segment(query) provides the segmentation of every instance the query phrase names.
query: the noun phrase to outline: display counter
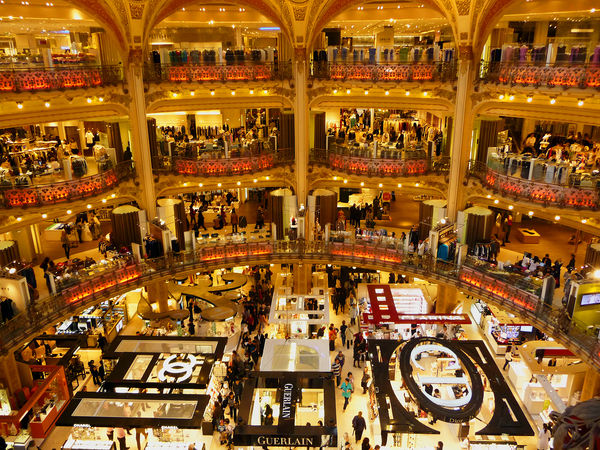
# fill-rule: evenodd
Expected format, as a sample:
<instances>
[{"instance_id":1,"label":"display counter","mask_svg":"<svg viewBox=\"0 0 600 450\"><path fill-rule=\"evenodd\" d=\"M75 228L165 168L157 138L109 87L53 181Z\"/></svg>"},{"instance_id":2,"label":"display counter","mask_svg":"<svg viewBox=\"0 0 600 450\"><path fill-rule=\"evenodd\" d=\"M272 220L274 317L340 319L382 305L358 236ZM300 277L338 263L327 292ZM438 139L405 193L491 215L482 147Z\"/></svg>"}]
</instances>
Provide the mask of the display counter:
<instances>
[{"instance_id":1,"label":"display counter","mask_svg":"<svg viewBox=\"0 0 600 450\"><path fill-rule=\"evenodd\" d=\"M521 322L522 320L509 313L504 312L493 306L485 306L490 310L491 314L483 316L482 323L484 334L495 354L502 355L506 353L508 347L511 347L513 352L517 351L519 346L525 340L533 336L535 329L529 324Z\"/></svg>"}]
</instances>

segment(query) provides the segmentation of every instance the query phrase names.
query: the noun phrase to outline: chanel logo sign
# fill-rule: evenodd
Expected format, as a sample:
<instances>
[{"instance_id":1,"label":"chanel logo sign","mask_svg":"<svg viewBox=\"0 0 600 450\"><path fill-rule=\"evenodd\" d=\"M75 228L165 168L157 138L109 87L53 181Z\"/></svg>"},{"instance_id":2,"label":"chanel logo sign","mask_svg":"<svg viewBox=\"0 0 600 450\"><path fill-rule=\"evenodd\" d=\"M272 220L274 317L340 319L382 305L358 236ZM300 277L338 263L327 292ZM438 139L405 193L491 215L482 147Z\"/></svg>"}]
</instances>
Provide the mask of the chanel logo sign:
<instances>
[{"instance_id":1,"label":"chanel logo sign","mask_svg":"<svg viewBox=\"0 0 600 450\"><path fill-rule=\"evenodd\" d=\"M177 355L172 355L165 359L162 367L159 372L158 377L161 382L167 381L167 377L171 377L175 378L175 382L187 382L191 377L194 369L199 363L194 355L187 355L188 362L176 360Z\"/></svg>"}]
</instances>

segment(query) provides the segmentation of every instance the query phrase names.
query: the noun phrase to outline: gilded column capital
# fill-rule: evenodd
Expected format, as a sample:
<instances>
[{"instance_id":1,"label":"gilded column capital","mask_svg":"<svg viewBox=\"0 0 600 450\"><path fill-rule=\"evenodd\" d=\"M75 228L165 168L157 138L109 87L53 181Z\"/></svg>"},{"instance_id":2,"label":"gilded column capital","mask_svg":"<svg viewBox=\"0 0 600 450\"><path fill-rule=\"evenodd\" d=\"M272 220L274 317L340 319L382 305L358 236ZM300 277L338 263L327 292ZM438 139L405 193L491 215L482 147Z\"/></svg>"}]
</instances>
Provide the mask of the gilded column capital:
<instances>
[{"instance_id":1,"label":"gilded column capital","mask_svg":"<svg viewBox=\"0 0 600 450\"><path fill-rule=\"evenodd\" d=\"M473 61L474 57L473 45L469 44L461 44L463 45L459 45L459 47L458 56L459 60Z\"/></svg>"},{"instance_id":2,"label":"gilded column capital","mask_svg":"<svg viewBox=\"0 0 600 450\"><path fill-rule=\"evenodd\" d=\"M142 71L144 63L143 53L141 48L130 49L128 56L127 62L127 66L133 70L136 76L142 76Z\"/></svg>"}]
</instances>

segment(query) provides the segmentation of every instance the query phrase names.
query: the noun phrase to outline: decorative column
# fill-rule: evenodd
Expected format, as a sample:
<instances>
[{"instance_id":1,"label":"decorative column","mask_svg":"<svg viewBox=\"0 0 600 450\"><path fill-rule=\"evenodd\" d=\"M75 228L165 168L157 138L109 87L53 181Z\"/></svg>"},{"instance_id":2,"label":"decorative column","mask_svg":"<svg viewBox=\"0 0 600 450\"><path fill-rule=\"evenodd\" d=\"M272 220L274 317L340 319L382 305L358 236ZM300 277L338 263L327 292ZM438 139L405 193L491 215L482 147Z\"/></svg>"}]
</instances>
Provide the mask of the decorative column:
<instances>
[{"instance_id":1,"label":"decorative column","mask_svg":"<svg viewBox=\"0 0 600 450\"><path fill-rule=\"evenodd\" d=\"M139 205L147 211L147 215L150 220L156 217L156 197L151 157L145 105L145 98L143 82L143 59L141 50L130 51L127 77L128 88L131 98L129 109L129 113L131 128L131 147L132 153L140 183L141 196L138 199Z\"/></svg>"},{"instance_id":2,"label":"decorative column","mask_svg":"<svg viewBox=\"0 0 600 450\"><path fill-rule=\"evenodd\" d=\"M475 73L472 46L465 45L459 47L458 75L453 129L452 136L451 161L448 190L448 216L451 221L455 221L457 212L462 206L462 192L464 188L462 184L466 174L470 151L473 118L472 117L472 106L470 94Z\"/></svg>"},{"instance_id":3,"label":"decorative column","mask_svg":"<svg viewBox=\"0 0 600 450\"><path fill-rule=\"evenodd\" d=\"M586 371L583 387L581 394L580 401L588 400L595 397L600 391L600 373L591 368Z\"/></svg>"},{"instance_id":4,"label":"decorative column","mask_svg":"<svg viewBox=\"0 0 600 450\"><path fill-rule=\"evenodd\" d=\"M169 296L167 285L164 281L154 281L146 285L146 289L148 297L148 301L151 305L155 303L159 306L155 312L164 313L170 310L168 302Z\"/></svg>"},{"instance_id":5,"label":"decorative column","mask_svg":"<svg viewBox=\"0 0 600 450\"><path fill-rule=\"evenodd\" d=\"M309 150L308 129L309 117L307 87L307 76L308 72L305 48L297 48L295 52L294 71L294 79L296 91L296 95L294 105L294 123L295 147L296 198L297 196L298 206L302 204L306 205L307 193L308 160Z\"/></svg>"},{"instance_id":6,"label":"decorative column","mask_svg":"<svg viewBox=\"0 0 600 450\"><path fill-rule=\"evenodd\" d=\"M456 287L440 284L438 284L437 299L435 306L435 313L442 314L446 314L451 313L455 309L459 302L458 300L457 291Z\"/></svg>"}]
</instances>

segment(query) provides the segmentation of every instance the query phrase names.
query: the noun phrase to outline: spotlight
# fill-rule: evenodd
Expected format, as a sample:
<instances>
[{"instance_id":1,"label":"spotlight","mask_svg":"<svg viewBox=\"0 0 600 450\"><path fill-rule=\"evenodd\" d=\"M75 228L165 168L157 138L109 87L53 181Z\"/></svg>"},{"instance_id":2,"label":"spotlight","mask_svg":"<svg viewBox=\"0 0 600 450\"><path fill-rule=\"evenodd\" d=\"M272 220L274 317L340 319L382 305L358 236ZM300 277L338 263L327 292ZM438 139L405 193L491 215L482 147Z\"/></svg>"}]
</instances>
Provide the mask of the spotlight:
<instances>
[{"instance_id":1,"label":"spotlight","mask_svg":"<svg viewBox=\"0 0 600 450\"><path fill-rule=\"evenodd\" d=\"M190 96L195 96L195 91L191 90L193 91L190 91Z\"/></svg>"},{"instance_id":2,"label":"spotlight","mask_svg":"<svg viewBox=\"0 0 600 450\"><path fill-rule=\"evenodd\" d=\"M587 219L583 218L585 219L581 219L581 223L583 224L587 223Z\"/></svg>"},{"instance_id":3,"label":"spotlight","mask_svg":"<svg viewBox=\"0 0 600 450\"><path fill-rule=\"evenodd\" d=\"M344 179L343 182L345 184L347 184L348 180L346 179Z\"/></svg>"},{"instance_id":4,"label":"spotlight","mask_svg":"<svg viewBox=\"0 0 600 450\"><path fill-rule=\"evenodd\" d=\"M554 219L556 220L554 221L559 221L560 220L560 216L558 215L556 215Z\"/></svg>"},{"instance_id":5,"label":"spotlight","mask_svg":"<svg viewBox=\"0 0 600 450\"><path fill-rule=\"evenodd\" d=\"M23 109L23 103L21 102L17 102L17 108L19 109Z\"/></svg>"},{"instance_id":6,"label":"spotlight","mask_svg":"<svg viewBox=\"0 0 600 450\"><path fill-rule=\"evenodd\" d=\"M528 214L530 217L534 215L534 212L533 211L529 211Z\"/></svg>"},{"instance_id":7,"label":"spotlight","mask_svg":"<svg viewBox=\"0 0 600 450\"><path fill-rule=\"evenodd\" d=\"M43 213L45 214L42 214L42 218L45 219L47 218L47 214Z\"/></svg>"},{"instance_id":8,"label":"spotlight","mask_svg":"<svg viewBox=\"0 0 600 450\"><path fill-rule=\"evenodd\" d=\"M90 97L89 96L86 100L88 104L91 104L92 102L92 98Z\"/></svg>"},{"instance_id":9,"label":"spotlight","mask_svg":"<svg viewBox=\"0 0 600 450\"><path fill-rule=\"evenodd\" d=\"M266 89L264 89L263 92L264 95L267 95L268 94L268 90Z\"/></svg>"},{"instance_id":10,"label":"spotlight","mask_svg":"<svg viewBox=\"0 0 600 450\"><path fill-rule=\"evenodd\" d=\"M103 102L104 98L103 100L103 97L98 97L98 101L101 102Z\"/></svg>"},{"instance_id":11,"label":"spotlight","mask_svg":"<svg viewBox=\"0 0 600 450\"><path fill-rule=\"evenodd\" d=\"M338 90L337 89L333 89L333 94L337 94Z\"/></svg>"},{"instance_id":12,"label":"spotlight","mask_svg":"<svg viewBox=\"0 0 600 450\"><path fill-rule=\"evenodd\" d=\"M218 183L218 185L216 186L221 187L222 185L222 183Z\"/></svg>"},{"instance_id":13,"label":"spotlight","mask_svg":"<svg viewBox=\"0 0 600 450\"><path fill-rule=\"evenodd\" d=\"M580 107L584 105L584 101L583 99L579 99L578 102L578 106L580 106Z\"/></svg>"},{"instance_id":14,"label":"spotlight","mask_svg":"<svg viewBox=\"0 0 600 450\"><path fill-rule=\"evenodd\" d=\"M498 204L499 202L498 198L497 200L496 198L494 201L494 204Z\"/></svg>"},{"instance_id":15,"label":"spotlight","mask_svg":"<svg viewBox=\"0 0 600 450\"><path fill-rule=\"evenodd\" d=\"M361 182L360 185L362 188L364 186L364 182Z\"/></svg>"},{"instance_id":16,"label":"spotlight","mask_svg":"<svg viewBox=\"0 0 600 450\"><path fill-rule=\"evenodd\" d=\"M390 95L389 94L389 90L386 90L385 93L386 96Z\"/></svg>"},{"instance_id":17,"label":"spotlight","mask_svg":"<svg viewBox=\"0 0 600 450\"><path fill-rule=\"evenodd\" d=\"M210 95L213 96L215 95L215 93L214 89L211 89L210 91Z\"/></svg>"},{"instance_id":18,"label":"spotlight","mask_svg":"<svg viewBox=\"0 0 600 450\"><path fill-rule=\"evenodd\" d=\"M426 91L423 91L423 96L426 96L424 97L428 96L429 92L428 94L428 91L424 90Z\"/></svg>"},{"instance_id":19,"label":"spotlight","mask_svg":"<svg viewBox=\"0 0 600 450\"><path fill-rule=\"evenodd\" d=\"M347 93L348 95L351 93L351 89L347 89L346 91L346 95Z\"/></svg>"},{"instance_id":20,"label":"spotlight","mask_svg":"<svg viewBox=\"0 0 600 450\"><path fill-rule=\"evenodd\" d=\"M68 210L65 212L69 215L73 212L70 210Z\"/></svg>"},{"instance_id":21,"label":"spotlight","mask_svg":"<svg viewBox=\"0 0 600 450\"><path fill-rule=\"evenodd\" d=\"M398 185L398 188L401 188L402 186L402 185L400 182Z\"/></svg>"},{"instance_id":22,"label":"spotlight","mask_svg":"<svg viewBox=\"0 0 600 450\"><path fill-rule=\"evenodd\" d=\"M550 97L550 104L553 105L556 103L556 98L552 97L551 99Z\"/></svg>"},{"instance_id":23,"label":"spotlight","mask_svg":"<svg viewBox=\"0 0 600 450\"><path fill-rule=\"evenodd\" d=\"M250 89L249 92L250 95L253 95L254 94L254 90L252 89Z\"/></svg>"},{"instance_id":24,"label":"spotlight","mask_svg":"<svg viewBox=\"0 0 600 450\"><path fill-rule=\"evenodd\" d=\"M235 96L236 92L235 90L231 90L231 95L234 96Z\"/></svg>"},{"instance_id":25,"label":"spotlight","mask_svg":"<svg viewBox=\"0 0 600 450\"><path fill-rule=\"evenodd\" d=\"M532 96L528 96L527 98L527 102L530 103L533 101L533 97Z\"/></svg>"},{"instance_id":26,"label":"spotlight","mask_svg":"<svg viewBox=\"0 0 600 450\"><path fill-rule=\"evenodd\" d=\"M92 205L90 204L88 204L86 205L87 209L91 209L92 207Z\"/></svg>"},{"instance_id":27,"label":"spotlight","mask_svg":"<svg viewBox=\"0 0 600 450\"><path fill-rule=\"evenodd\" d=\"M503 94L501 94L498 96L499 100L503 100L505 97L505 95Z\"/></svg>"},{"instance_id":28,"label":"spotlight","mask_svg":"<svg viewBox=\"0 0 600 450\"><path fill-rule=\"evenodd\" d=\"M513 210L514 208L514 206L513 205L509 205L508 208L509 210Z\"/></svg>"},{"instance_id":29,"label":"spotlight","mask_svg":"<svg viewBox=\"0 0 600 450\"><path fill-rule=\"evenodd\" d=\"M515 97L515 96L511 94L509 97L509 101L513 101Z\"/></svg>"},{"instance_id":30,"label":"spotlight","mask_svg":"<svg viewBox=\"0 0 600 450\"><path fill-rule=\"evenodd\" d=\"M410 91L408 90L405 91L405 96L410 96Z\"/></svg>"},{"instance_id":31,"label":"spotlight","mask_svg":"<svg viewBox=\"0 0 600 450\"><path fill-rule=\"evenodd\" d=\"M368 89L365 89L364 92L365 95L368 95L369 93Z\"/></svg>"},{"instance_id":32,"label":"spotlight","mask_svg":"<svg viewBox=\"0 0 600 450\"><path fill-rule=\"evenodd\" d=\"M49 101L46 101L45 104L44 104L46 108L49 108L51 105Z\"/></svg>"}]
</instances>

